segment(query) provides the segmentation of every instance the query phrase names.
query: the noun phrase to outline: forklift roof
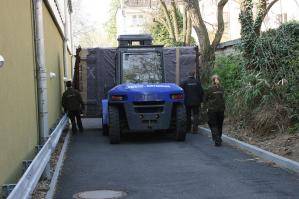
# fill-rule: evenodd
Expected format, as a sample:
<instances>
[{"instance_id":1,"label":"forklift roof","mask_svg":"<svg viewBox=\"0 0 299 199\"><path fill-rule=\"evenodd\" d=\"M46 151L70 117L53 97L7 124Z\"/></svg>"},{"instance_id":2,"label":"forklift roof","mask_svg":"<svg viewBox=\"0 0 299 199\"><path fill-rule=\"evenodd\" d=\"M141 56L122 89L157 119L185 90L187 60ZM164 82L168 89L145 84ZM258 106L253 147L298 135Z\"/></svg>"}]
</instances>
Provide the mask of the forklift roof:
<instances>
[{"instance_id":1,"label":"forklift roof","mask_svg":"<svg viewBox=\"0 0 299 199\"><path fill-rule=\"evenodd\" d=\"M118 41L141 41L148 40L152 41L153 39L151 35L149 34L134 34L130 35L119 35L118 37Z\"/></svg>"},{"instance_id":2,"label":"forklift roof","mask_svg":"<svg viewBox=\"0 0 299 199\"><path fill-rule=\"evenodd\" d=\"M133 42L139 42L139 45L152 45L152 41L153 39L151 35L147 34L137 34L135 35L119 35L118 37L119 47L128 46L132 46L133 44Z\"/></svg>"}]
</instances>

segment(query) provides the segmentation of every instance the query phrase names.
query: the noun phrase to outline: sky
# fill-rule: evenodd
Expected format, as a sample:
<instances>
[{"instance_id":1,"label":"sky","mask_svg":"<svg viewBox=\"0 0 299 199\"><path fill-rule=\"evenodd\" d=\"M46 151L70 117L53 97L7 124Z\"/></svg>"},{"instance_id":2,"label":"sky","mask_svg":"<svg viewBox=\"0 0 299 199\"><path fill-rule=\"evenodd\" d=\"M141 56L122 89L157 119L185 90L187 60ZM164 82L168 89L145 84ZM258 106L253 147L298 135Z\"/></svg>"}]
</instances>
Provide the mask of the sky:
<instances>
[{"instance_id":1,"label":"sky","mask_svg":"<svg viewBox=\"0 0 299 199\"><path fill-rule=\"evenodd\" d=\"M104 25L109 19L109 13L111 0L73 0L74 9L73 18L73 24L74 42L75 46L80 45L83 47L106 46L110 44L107 42L106 35Z\"/></svg>"},{"instance_id":2,"label":"sky","mask_svg":"<svg viewBox=\"0 0 299 199\"><path fill-rule=\"evenodd\" d=\"M81 0L81 12L86 16L85 18L89 24L90 23L103 24L108 20L109 14L109 9L111 0Z\"/></svg>"}]
</instances>

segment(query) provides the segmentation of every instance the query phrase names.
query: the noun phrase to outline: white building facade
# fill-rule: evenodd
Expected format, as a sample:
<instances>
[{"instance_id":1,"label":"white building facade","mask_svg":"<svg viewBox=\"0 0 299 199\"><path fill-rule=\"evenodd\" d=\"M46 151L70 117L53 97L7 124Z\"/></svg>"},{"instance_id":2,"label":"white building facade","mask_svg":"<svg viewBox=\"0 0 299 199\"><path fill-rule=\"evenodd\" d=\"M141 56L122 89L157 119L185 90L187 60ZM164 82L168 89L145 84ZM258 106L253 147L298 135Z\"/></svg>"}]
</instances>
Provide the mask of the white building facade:
<instances>
[{"instance_id":1,"label":"white building facade","mask_svg":"<svg viewBox=\"0 0 299 199\"><path fill-rule=\"evenodd\" d=\"M291 21L299 20L299 5L298 0L279 0L270 10L268 14L264 19L262 27L262 31L279 27L283 23ZM240 6L241 0L229 0L227 4L225 5L223 13L224 17L225 28L224 33L222 38L222 42L236 39L240 38L240 32L241 26L239 22ZM215 32L217 27L217 4L219 0L209 0L207 1L200 1L200 7L203 18L206 23L211 38L213 38Z\"/></svg>"},{"instance_id":2,"label":"white building facade","mask_svg":"<svg viewBox=\"0 0 299 199\"><path fill-rule=\"evenodd\" d=\"M117 15L117 33L118 35L125 34L144 34L149 33L147 27L152 21L153 19L152 11L156 8L158 4L157 3L159 2L152 0L121 0L121 8L118 10Z\"/></svg>"},{"instance_id":3,"label":"white building facade","mask_svg":"<svg viewBox=\"0 0 299 199\"><path fill-rule=\"evenodd\" d=\"M142 34L149 33L147 26L153 21L155 11L157 11L160 3L156 0L121 0L121 7L117 13L117 34ZM279 0L270 10L263 23L262 28L262 32L271 28L276 28L283 23L296 20L299 21L299 0ZM224 9L224 14L225 30L223 35L222 42L240 38L240 29L241 27L239 22L240 4L241 0L229 0ZM211 39L213 38L217 27L217 4L220 0L200 0L200 7L203 19L206 23ZM169 0L165 1L169 4Z\"/></svg>"}]
</instances>

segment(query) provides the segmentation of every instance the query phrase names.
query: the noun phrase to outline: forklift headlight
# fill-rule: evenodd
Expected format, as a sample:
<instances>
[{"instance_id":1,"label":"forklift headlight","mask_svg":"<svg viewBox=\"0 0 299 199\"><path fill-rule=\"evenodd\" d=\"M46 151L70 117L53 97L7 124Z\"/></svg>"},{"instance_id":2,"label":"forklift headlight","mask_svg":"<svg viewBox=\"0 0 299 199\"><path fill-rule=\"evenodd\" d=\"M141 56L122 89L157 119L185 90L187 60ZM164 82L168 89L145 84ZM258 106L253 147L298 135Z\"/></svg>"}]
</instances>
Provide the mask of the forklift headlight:
<instances>
[{"instance_id":1,"label":"forklift headlight","mask_svg":"<svg viewBox=\"0 0 299 199\"><path fill-rule=\"evenodd\" d=\"M178 94L173 94L171 95L171 99L176 100L183 100L184 98L184 94L180 93Z\"/></svg>"},{"instance_id":2,"label":"forklift headlight","mask_svg":"<svg viewBox=\"0 0 299 199\"><path fill-rule=\"evenodd\" d=\"M111 98L112 101L124 101L126 98L126 96L122 95L112 95Z\"/></svg>"}]
</instances>

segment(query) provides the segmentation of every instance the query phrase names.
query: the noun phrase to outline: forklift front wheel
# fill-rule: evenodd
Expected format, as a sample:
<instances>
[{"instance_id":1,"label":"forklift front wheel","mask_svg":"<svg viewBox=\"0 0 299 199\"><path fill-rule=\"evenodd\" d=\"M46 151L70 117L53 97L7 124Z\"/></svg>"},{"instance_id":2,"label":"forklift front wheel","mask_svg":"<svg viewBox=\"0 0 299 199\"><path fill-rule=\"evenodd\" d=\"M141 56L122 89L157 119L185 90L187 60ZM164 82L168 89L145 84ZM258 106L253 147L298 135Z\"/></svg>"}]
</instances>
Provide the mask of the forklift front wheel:
<instances>
[{"instance_id":1,"label":"forklift front wheel","mask_svg":"<svg viewBox=\"0 0 299 199\"><path fill-rule=\"evenodd\" d=\"M186 135L186 111L184 106L182 105L178 105L176 108L176 129L175 127L176 133L176 140L179 141L185 141Z\"/></svg>"},{"instance_id":2,"label":"forklift front wheel","mask_svg":"<svg viewBox=\"0 0 299 199\"><path fill-rule=\"evenodd\" d=\"M119 111L117 107L113 106L109 106L109 135L110 143L113 144L119 144L120 142L120 136L121 138L120 129L120 124Z\"/></svg>"}]
</instances>

